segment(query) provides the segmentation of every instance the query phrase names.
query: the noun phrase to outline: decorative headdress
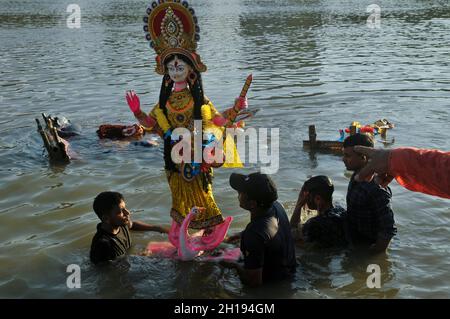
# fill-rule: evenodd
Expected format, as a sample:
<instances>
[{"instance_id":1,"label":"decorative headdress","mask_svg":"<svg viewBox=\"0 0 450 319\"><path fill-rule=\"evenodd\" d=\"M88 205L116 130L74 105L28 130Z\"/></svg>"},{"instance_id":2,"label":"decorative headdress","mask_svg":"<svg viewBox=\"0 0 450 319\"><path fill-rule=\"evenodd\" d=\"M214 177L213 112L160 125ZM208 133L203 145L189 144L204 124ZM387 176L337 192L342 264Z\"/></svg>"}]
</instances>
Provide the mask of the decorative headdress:
<instances>
[{"instance_id":1,"label":"decorative headdress","mask_svg":"<svg viewBox=\"0 0 450 319\"><path fill-rule=\"evenodd\" d=\"M144 18L144 30L146 33L146 39L150 41L150 45L156 52L156 66L155 71L159 74L164 75L164 64L165 60L169 55L178 54L185 56L191 61L195 69L200 72L205 72L207 68L201 61L200 57L195 51L197 47L197 42L200 38L199 33L200 30L197 24L197 18L193 9L189 5L187 1L175 0L160 0L152 2L147 9L147 14Z\"/></svg>"}]
</instances>

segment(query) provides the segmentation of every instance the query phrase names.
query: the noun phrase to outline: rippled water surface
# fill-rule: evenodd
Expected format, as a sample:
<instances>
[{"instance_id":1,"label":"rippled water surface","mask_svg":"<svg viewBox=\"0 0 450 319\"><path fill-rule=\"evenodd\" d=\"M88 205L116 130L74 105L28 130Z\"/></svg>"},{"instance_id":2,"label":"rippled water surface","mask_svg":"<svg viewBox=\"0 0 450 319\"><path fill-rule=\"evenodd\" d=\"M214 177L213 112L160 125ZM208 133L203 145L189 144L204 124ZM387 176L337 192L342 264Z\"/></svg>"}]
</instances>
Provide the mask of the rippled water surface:
<instances>
[{"instance_id":1,"label":"rippled water surface","mask_svg":"<svg viewBox=\"0 0 450 319\"><path fill-rule=\"evenodd\" d=\"M393 205L398 232L386 256L371 257L338 251L316 251L297 248L299 264L295 282L289 287L278 286L252 290L243 287L234 272L211 264L165 260L136 256L150 241L164 240L164 236L153 233L133 233L134 246L129 258L101 270L92 267L88 258L89 246L98 221L91 208L94 195L108 189L123 192L136 220L169 224L170 195L164 175L161 148L142 148L123 142L99 142L94 131L102 123L133 123L134 119L125 102L124 91L133 88L138 92L146 109L157 101L161 79L154 71L154 53L144 38L141 22L147 2L115 0L79 1L82 17L80 30L66 27L68 1L16 1L0 0L0 267L0 296L8 298L100 298L239 298L243 297L296 298L332 298L336 297L377 298L450 298L449 201L407 191L393 182ZM333 1L286 1L192 0L201 28L201 39L198 50L209 70L204 76L204 91L220 110L230 106L248 74L253 72L254 80L248 95L250 106L263 109L248 125L255 127L280 127L280 168L273 177L278 185L280 198L291 214L300 186L309 175L328 174L335 182L335 201L344 204L349 177L339 156L328 154L311 154L302 149L302 140L307 138L309 124L316 124L319 139L338 139L338 130L353 121L368 124L385 117L397 125L389 137L395 137L395 146L430 147L450 151L449 115L450 73L450 6L448 1L377 1L381 8L381 28L368 29L366 8L372 1L349 0ZM64 115L83 127L83 135L70 140L79 157L66 167L51 167L46 159L34 120L42 112ZM232 232L241 230L249 221L249 214L238 207L237 195L228 185L229 169L217 169L214 183L215 197L224 214L234 216ZM66 267L70 264L81 265L82 289L66 288ZM382 288L367 289L367 264L379 264L382 271ZM258 165L251 164L244 171L255 171Z\"/></svg>"}]
</instances>

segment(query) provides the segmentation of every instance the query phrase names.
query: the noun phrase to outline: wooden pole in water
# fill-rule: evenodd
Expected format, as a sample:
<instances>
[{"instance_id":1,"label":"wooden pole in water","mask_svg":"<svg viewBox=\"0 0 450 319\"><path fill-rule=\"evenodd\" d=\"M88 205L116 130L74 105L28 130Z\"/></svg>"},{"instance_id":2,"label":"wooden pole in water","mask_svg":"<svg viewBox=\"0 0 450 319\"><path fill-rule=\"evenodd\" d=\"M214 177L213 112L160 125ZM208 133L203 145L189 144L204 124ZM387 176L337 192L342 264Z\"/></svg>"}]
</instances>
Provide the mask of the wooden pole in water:
<instances>
[{"instance_id":1,"label":"wooden pole in water","mask_svg":"<svg viewBox=\"0 0 450 319\"><path fill-rule=\"evenodd\" d=\"M312 149L316 148L316 137L317 137L315 125L310 125L309 128L309 136L310 148Z\"/></svg>"},{"instance_id":2,"label":"wooden pole in water","mask_svg":"<svg viewBox=\"0 0 450 319\"><path fill-rule=\"evenodd\" d=\"M37 123L38 128L38 132L39 132L44 143L44 147L46 148L48 153L52 152L51 151L51 147L48 139L47 136L44 131L38 119L35 119Z\"/></svg>"}]
</instances>

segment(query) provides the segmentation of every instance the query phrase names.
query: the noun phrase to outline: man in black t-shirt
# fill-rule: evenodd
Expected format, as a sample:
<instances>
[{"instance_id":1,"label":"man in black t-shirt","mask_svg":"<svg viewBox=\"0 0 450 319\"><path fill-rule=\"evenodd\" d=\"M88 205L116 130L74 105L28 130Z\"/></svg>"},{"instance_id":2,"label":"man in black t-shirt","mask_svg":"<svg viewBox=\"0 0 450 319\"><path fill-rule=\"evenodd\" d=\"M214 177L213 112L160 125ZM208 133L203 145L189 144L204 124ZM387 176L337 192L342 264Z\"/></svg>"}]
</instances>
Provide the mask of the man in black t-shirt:
<instances>
[{"instance_id":1,"label":"man in black t-shirt","mask_svg":"<svg viewBox=\"0 0 450 319\"><path fill-rule=\"evenodd\" d=\"M93 205L94 211L101 221L97 226L97 232L94 236L91 244L90 257L91 261L96 264L102 262L113 260L118 257L125 255L128 250L131 246L131 239L129 229L134 230L138 230L157 231L161 233L168 233L169 229L166 227L150 225L139 221L132 221L130 215L132 214L127 210L123 195L117 192L101 192L95 199Z\"/></svg>"},{"instance_id":2,"label":"man in black t-shirt","mask_svg":"<svg viewBox=\"0 0 450 319\"><path fill-rule=\"evenodd\" d=\"M270 281L291 278L295 272L296 268L295 248L291 233L288 217L282 205L276 201L278 197L275 184L266 174L254 173L247 176L233 173L230 177L230 186L239 192L239 198L240 206L251 213L251 221L240 235L241 243L240 245L244 260L244 265L226 262L221 263L225 266L236 268L243 283L252 286L257 286Z\"/></svg>"}]
</instances>

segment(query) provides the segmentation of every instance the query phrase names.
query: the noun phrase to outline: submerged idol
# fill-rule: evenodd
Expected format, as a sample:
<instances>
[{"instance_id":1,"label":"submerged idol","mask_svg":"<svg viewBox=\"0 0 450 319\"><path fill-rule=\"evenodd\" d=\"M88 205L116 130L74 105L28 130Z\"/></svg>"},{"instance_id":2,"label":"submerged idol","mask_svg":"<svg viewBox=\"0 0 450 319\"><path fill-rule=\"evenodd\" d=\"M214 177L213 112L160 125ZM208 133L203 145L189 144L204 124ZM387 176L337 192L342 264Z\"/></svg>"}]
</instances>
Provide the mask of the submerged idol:
<instances>
[{"instance_id":1,"label":"submerged idol","mask_svg":"<svg viewBox=\"0 0 450 319\"><path fill-rule=\"evenodd\" d=\"M218 112L210 100L204 95L201 73L207 70L196 51L200 31L194 11L186 1L154 1L147 9L147 13L144 19L144 30L151 47L156 51L156 72L163 76L158 102L148 114L141 110L138 96L132 91L127 92L126 97L129 107L140 124L148 131L159 134L164 141L164 159L166 175L172 196L172 205L170 213L173 221L169 238L172 244L178 248L180 244L180 227L185 218L193 207L202 207L201 212L190 221L189 228L200 230L206 247L210 250L222 242L232 218L224 218L214 199L212 188L213 167L219 167L220 163L209 164L204 160L200 163L179 163L172 158L172 148L176 145L172 133L176 128L186 128L195 135L197 130L195 123L201 123L202 132L211 132L209 141L222 139L226 127L241 126L241 122L235 123L235 118L247 108L247 101L244 93L237 99L232 108L228 109L222 114ZM241 166L233 143L233 151L236 161L226 161L229 167L237 167ZM203 136L203 149L208 143Z\"/></svg>"}]
</instances>

